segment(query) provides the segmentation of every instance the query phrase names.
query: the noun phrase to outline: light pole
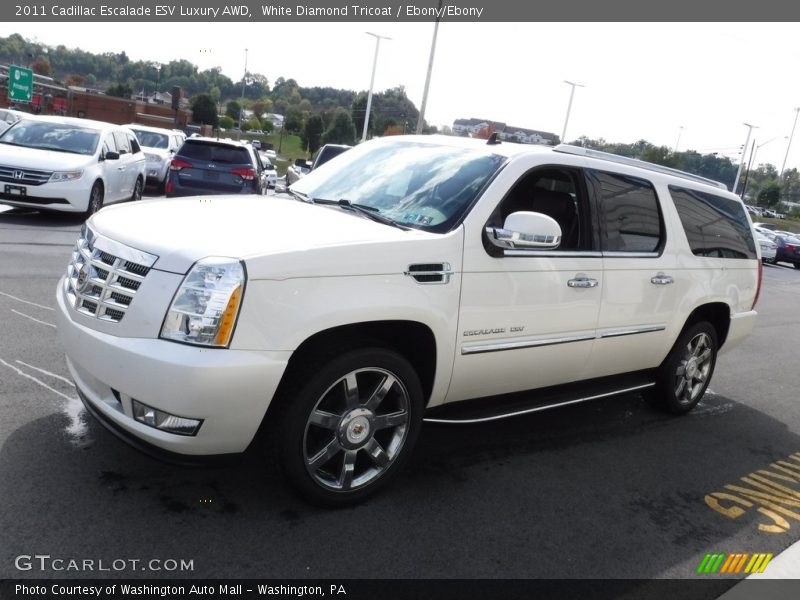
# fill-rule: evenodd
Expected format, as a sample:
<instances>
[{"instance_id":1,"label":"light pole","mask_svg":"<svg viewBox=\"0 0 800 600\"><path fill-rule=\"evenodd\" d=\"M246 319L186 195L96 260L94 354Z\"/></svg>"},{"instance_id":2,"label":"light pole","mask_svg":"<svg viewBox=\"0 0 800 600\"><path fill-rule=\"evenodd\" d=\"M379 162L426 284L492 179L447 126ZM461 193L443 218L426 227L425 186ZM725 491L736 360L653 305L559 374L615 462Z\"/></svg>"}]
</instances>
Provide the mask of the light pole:
<instances>
[{"instance_id":1,"label":"light pole","mask_svg":"<svg viewBox=\"0 0 800 600\"><path fill-rule=\"evenodd\" d=\"M748 132L745 143L742 148L742 155L736 177L732 189L733 193L736 193L738 182L742 172L744 164L744 159L752 132L753 128L758 128L757 126L746 123L743 124L748 128Z\"/></svg>"},{"instance_id":2,"label":"light pole","mask_svg":"<svg viewBox=\"0 0 800 600\"><path fill-rule=\"evenodd\" d=\"M788 158L790 148L797 123L798 118L798 114L800 114L800 108L795 108L796 115L787 146L787 148L780 174L780 177L782 180Z\"/></svg>"},{"instance_id":3,"label":"light pole","mask_svg":"<svg viewBox=\"0 0 800 600\"><path fill-rule=\"evenodd\" d=\"M424 87L422 101L415 131L417 135L421 134L424 124L424 117L426 109L427 101L434 59L438 33L439 17L437 16L435 23L434 30L429 57L428 67ZM437 14L441 14L442 0L439 0Z\"/></svg>"},{"instance_id":4,"label":"light pole","mask_svg":"<svg viewBox=\"0 0 800 600\"><path fill-rule=\"evenodd\" d=\"M245 89L247 82L247 70L248 48L245 48L245 60L242 90L240 105L240 113L238 133L238 138L240 141L242 134L243 125L244 109L244 103Z\"/></svg>"},{"instance_id":5,"label":"light pole","mask_svg":"<svg viewBox=\"0 0 800 600\"><path fill-rule=\"evenodd\" d=\"M743 189L741 193L741 198L744 200L748 182L749 180L749 174L753 165L755 164L755 157L757 154L757 152L760 148L777 139L787 139L789 136L776 136L759 145L755 145L755 140L754 140L750 158L748 162L748 168L745 177L743 185Z\"/></svg>"},{"instance_id":6,"label":"light pole","mask_svg":"<svg viewBox=\"0 0 800 600\"><path fill-rule=\"evenodd\" d=\"M673 152L677 154L679 144L682 134L684 128L681 124L681 126L679 126L679 130L675 146Z\"/></svg>"},{"instance_id":7,"label":"light pole","mask_svg":"<svg viewBox=\"0 0 800 600\"><path fill-rule=\"evenodd\" d=\"M567 126L569 119L572 104L575 90L576 87L585 87L584 85L564 80L564 82L571 86L570 96L567 110L563 129L561 139L561 143L566 143L566 136Z\"/></svg>"},{"instance_id":8,"label":"light pole","mask_svg":"<svg viewBox=\"0 0 800 600\"><path fill-rule=\"evenodd\" d=\"M368 35L370 35L376 38L376 42L373 65L367 101L362 137L361 142L366 141L371 107L374 81L380 44L381 39L391 40L391 38L384 36L369 32L364 32Z\"/></svg>"}]
</instances>

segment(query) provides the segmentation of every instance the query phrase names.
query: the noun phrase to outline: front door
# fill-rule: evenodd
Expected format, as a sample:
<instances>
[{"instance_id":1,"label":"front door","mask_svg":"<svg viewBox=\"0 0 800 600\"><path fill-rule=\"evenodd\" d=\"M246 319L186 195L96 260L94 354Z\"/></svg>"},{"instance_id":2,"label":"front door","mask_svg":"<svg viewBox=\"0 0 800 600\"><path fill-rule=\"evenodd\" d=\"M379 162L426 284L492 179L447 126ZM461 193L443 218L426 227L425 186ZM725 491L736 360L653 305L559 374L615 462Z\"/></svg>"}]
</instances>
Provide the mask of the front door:
<instances>
[{"instance_id":1,"label":"front door","mask_svg":"<svg viewBox=\"0 0 800 600\"><path fill-rule=\"evenodd\" d=\"M596 246L597 240L587 190L581 168L546 166L524 172L497 205L487 220L465 222L465 245L458 336L452 381L446 401L452 401L555 385L585 378L595 338L602 291L602 258ZM561 245L551 250L504 249L493 246L485 227L502 227L508 214L520 211L546 213L558 222L562 231ZM508 169L501 175L509 177Z\"/></svg>"}]
</instances>

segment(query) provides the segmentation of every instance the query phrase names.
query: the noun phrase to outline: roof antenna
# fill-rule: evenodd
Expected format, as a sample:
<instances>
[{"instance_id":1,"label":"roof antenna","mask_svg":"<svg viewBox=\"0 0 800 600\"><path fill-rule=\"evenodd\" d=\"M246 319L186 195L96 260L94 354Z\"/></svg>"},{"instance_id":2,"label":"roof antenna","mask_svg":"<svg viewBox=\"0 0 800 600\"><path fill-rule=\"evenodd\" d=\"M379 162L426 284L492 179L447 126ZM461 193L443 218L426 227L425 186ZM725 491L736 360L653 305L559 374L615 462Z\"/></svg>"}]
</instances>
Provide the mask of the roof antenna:
<instances>
[{"instance_id":1,"label":"roof antenna","mask_svg":"<svg viewBox=\"0 0 800 600\"><path fill-rule=\"evenodd\" d=\"M493 131L487 140L487 145L498 145L502 142L498 139L498 133Z\"/></svg>"}]
</instances>

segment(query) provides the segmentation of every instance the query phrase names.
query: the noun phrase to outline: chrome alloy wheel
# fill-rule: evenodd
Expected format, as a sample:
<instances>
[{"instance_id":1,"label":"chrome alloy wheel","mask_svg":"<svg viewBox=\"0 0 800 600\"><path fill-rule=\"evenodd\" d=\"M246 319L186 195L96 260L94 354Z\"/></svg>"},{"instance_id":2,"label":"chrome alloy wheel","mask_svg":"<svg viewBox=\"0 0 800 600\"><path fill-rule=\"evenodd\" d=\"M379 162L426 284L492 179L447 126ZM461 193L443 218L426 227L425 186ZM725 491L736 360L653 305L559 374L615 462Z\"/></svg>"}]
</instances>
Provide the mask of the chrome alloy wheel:
<instances>
[{"instance_id":1,"label":"chrome alloy wheel","mask_svg":"<svg viewBox=\"0 0 800 600\"><path fill-rule=\"evenodd\" d=\"M408 434L410 397L403 383L392 372L376 367L369 367L351 371L332 384L322 395L310 413L306 423L303 441L304 460L307 471L318 484L329 490L343 492L357 489L375 481L391 466L403 447Z\"/></svg>"},{"instance_id":2,"label":"chrome alloy wheel","mask_svg":"<svg viewBox=\"0 0 800 600\"><path fill-rule=\"evenodd\" d=\"M698 333L687 344L683 355L679 361L675 376L675 384L674 391L676 400L683 405L695 403L704 391L707 384L712 367L714 354L713 349L713 343L709 335L705 333Z\"/></svg>"}]
</instances>

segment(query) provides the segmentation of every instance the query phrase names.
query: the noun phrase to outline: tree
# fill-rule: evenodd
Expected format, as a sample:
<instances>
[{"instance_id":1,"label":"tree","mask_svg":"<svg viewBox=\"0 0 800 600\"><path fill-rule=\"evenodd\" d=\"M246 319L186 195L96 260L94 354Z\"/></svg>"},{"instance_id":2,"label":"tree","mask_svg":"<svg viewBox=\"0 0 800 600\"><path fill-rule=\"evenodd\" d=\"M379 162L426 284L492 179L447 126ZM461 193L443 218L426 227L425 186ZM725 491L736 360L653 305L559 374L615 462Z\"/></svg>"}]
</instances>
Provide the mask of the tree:
<instances>
[{"instance_id":1,"label":"tree","mask_svg":"<svg viewBox=\"0 0 800 600\"><path fill-rule=\"evenodd\" d=\"M384 130L383 135L384 136L403 135L403 126L395 124L396 125L391 125Z\"/></svg>"},{"instance_id":2,"label":"tree","mask_svg":"<svg viewBox=\"0 0 800 600\"><path fill-rule=\"evenodd\" d=\"M261 130L261 123L259 119L254 117L245 121L243 129L250 130Z\"/></svg>"},{"instance_id":3,"label":"tree","mask_svg":"<svg viewBox=\"0 0 800 600\"><path fill-rule=\"evenodd\" d=\"M52 75L52 68L50 63L48 59L44 57L38 57L31 65L31 69L34 73L48 77Z\"/></svg>"},{"instance_id":4,"label":"tree","mask_svg":"<svg viewBox=\"0 0 800 600\"><path fill-rule=\"evenodd\" d=\"M227 101L225 115L228 116L238 123L241 115L241 105L235 100Z\"/></svg>"},{"instance_id":5,"label":"tree","mask_svg":"<svg viewBox=\"0 0 800 600\"><path fill-rule=\"evenodd\" d=\"M303 116L301 111L296 107L290 107L286 112L284 124L286 130L291 133L297 133L301 131L303 127Z\"/></svg>"},{"instance_id":6,"label":"tree","mask_svg":"<svg viewBox=\"0 0 800 600\"><path fill-rule=\"evenodd\" d=\"M321 116L317 115L312 115L307 121L304 128L303 136L304 148L309 155L313 155L320 146L321 139L324 127Z\"/></svg>"},{"instance_id":7,"label":"tree","mask_svg":"<svg viewBox=\"0 0 800 600\"><path fill-rule=\"evenodd\" d=\"M200 94L193 97L191 103L192 117L194 122L212 125L215 128L218 124L217 107L210 95L206 94Z\"/></svg>"},{"instance_id":8,"label":"tree","mask_svg":"<svg viewBox=\"0 0 800 600\"><path fill-rule=\"evenodd\" d=\"M230 117L226 115L219 118L218 126L223 129L230 129L234 128L236 121Z\"/></svg>"},{"instance_id":9,"label":"tree","mask_svg":"<svg viewBox=\"0 0 800 600\"><path fill-rule=\"evenodd\" d=\"M362 93L353 101L351 109L351 119L357 132L363 132L366 113L367 95ZM375 101L377 98L374 94L373 99L373 103L370 109L370 117L368 125L368 134L375 131Z\"/></svg>"},{"instance_id":10,"label":"tree","mask_svg":"<svg viewBox=\"0 0 800 600\"><path fill-rule=\"evenodd\" d=\"M334 143L338 144L355 145L356 131L353 121L345 108L338 108L335 112L333 119L330 126L323 134L321 140L322 144Z\"/></svg>"},{"instance_id":11,"label":"tree","mask_svg":"<svg viewBox=\"0 0 800 600\"><path fill-rule=\"evenodd\" d=\"M111 96L124 98L128 98L132 95L132 91L131 87L127 84L120 83L110 87L106 91L106 95Z\"/></svg>"},{"instance_id":12,"label":"tree","mask_svg":"<svg viewBox=\"0 0 800 600\"><path fill-rule=\"evenodd\" d=\"M769 207L776 206L780 200L781 194L781 185L776 181L772 181L763 187L758 194L757 199L759 205Z\"/></svg>"},{"instance_id":13,"label":"tree","mask_svg":"<svg viewBox=\"0 0 800 600\"><path fill-rule=\"evenodd\" d=\"M253 112L253 116L258 119L262 119L264 115L267 111L267 107L266 103L262 100L257 100L251 104L250 108Z\"/></svg>"},{"instance_id":14,"label":"tree","mask_svg":"<svg viewBox=\"0 0 800 600\"><path fill-rule=\"evenodd\" d=\"M67 76L63 84L69 87L70 86L83 86L86 81L84 77L78 74L71 74Z\"/></svg>"}]
</instances>

